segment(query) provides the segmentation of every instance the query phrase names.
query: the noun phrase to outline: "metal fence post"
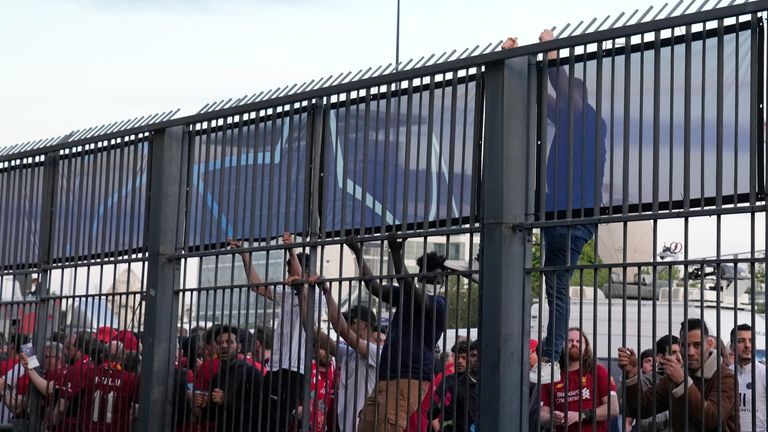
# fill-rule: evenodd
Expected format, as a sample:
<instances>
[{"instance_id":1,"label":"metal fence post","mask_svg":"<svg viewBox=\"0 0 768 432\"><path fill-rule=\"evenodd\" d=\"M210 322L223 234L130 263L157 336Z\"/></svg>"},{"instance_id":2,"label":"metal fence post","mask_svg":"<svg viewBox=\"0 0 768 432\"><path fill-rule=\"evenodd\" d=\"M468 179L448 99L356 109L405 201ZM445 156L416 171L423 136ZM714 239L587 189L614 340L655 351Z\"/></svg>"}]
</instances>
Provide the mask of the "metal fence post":
<instances>
[{"instance_id":1,"label":"metal fence post","mask_svg":"<svg viewBox=\"0 0 768 432\"><path fill-rule=\"evenodd\" d=\"M56 182L58 174L58 152L53 152L46 155L44 164L42 192L41 200L42 208L40 220L38 262L40 270L39 281L36 294L38 301L35 318L35 329L32 340L36 352L42 359L46 338L53 330L47 326L59 325L55 322L47 323L49 312L54 316L52 304L53 300L49 298L49 271L48 267L51 263L51 238L53 219L53 213L56 207L55 201L56 195ZM42 396L35 386L30 386L31 396L30 401L29 430L35 431L40 429L42 416L40 412Z\"/></svg>"},{"instance_id":2,"label":"metal fence post","mask_svg":"<svg viewBox=\"0 0 768 432\"><path fill-rule=\"evenodd\" d=\"M185 183L182 177L183 165L184 127L178 126L159 131L153 135L150 146L149 204L146 242L148 253L147 285L145 299L145 324L143 332L142 384L140 390L138 431L163 431L172 430L173 364L171 353L176 339L177 307L174 300L179 283L180 262L169 257L176 253L178 247L177 224L182 220L178 216L183 206L181 199L185 196L181 190Z\"/></svg>"},{"instance_id":3,"label":"metal fence post","mask_svg":"<svg viewBox=\"0 0 768 432\"><path fill-rule=\"evenodd\" d=\"M527 344L530 332L530 277L525 274L526 263L530 258L531 232L522 225L526 220L527 203L532 189L534 167L528 163L532 120L536 113L531 108L530 80L536 77L529 73L529 56L492 64L486 68L485 107L485 136L483 152L482 195L482 241L481 278L479 430L528 431L528 393L529 389Z\"/></svg>"}]
</instances>

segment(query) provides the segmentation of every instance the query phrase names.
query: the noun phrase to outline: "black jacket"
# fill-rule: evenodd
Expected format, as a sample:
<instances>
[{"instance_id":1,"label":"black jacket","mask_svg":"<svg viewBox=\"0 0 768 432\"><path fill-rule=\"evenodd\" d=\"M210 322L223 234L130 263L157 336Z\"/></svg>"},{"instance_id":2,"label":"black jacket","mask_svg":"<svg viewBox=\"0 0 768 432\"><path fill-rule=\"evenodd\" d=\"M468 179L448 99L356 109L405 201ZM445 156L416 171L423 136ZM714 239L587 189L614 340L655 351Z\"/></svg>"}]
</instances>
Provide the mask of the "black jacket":
<instances>
[{"instance_id":1,"label":"black jacket","mask_svg":"<svg viewBox=\"0 0 768 432\"><path fill-rule=\"evenodd\" d=\"M447 432L465 432L469 431L471 426L477 421L477 382L470 377L468 373L454 374L446 376L442 381L438 389L437 396L441 401L442 420L443 430Z\"/></svg>"},{"instance_id":2,"label":"black jacket","mask_svg":"<svg viewBox=\"0 0 768 432\"><path fill-rule=\"evenodd\" d=\"M258 428L258 415L262 392L262 374L252 365L243 360L238 360L228 364L222 363L217 373L212 380L212 389L218 388L224 390L224 403L220 405L210 402L208 406L210 418L215 421L217 431L226 432L250 431Z\"/></svg>"}]
</instances>

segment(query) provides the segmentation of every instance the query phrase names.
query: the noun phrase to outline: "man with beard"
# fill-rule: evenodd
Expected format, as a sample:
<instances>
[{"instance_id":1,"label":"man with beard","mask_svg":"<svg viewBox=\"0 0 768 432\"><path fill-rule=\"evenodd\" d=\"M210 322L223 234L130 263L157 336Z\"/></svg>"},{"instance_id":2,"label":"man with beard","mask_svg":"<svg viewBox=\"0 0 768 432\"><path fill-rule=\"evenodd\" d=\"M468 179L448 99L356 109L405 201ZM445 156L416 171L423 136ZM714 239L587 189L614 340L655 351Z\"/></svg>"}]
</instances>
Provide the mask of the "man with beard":
<instances>
[{"instance_id":1,"label":"man with beard","mask_svg":"<svg viewBox=\"0 0 768 432\"><path fill-rule=\"evenodd\" d=\"M766 411L768 403L766 399L766 367L760 363L753 361L752 340L752 327L747 324L740 324L731 331L731 345L735 361L732 367L737 375L739 386L739 397L740 423L741 431L766 431Z\"/></svg>"},{"instance_id":2,"label":"man with beard","mask_svg":"<svg viewBox=\"0 0 768 432\"><path fill-rule=\"evenodd\" d=\"M622 368L627 379L626 397L625 401L627 412L640 412L640 418L646 418L669 409L671 426L674 431L705 430L739 431L739 421L735 411L737 382L734 373L728 367L723 365L714 348L716 343L710 338L706 323L702 319L692 318L681 323L680 337L688 369L688 376L675 355L665 355L662 365L665 373L655 386L641 391L639 387L637 356L633 350L625 347L618 348L618 365Z\"/></svg>"},{"instance_id":3,"label":"man with beard","mask_svg":"<svg viewBox=\"0 0 768 432\"><path fill-rule=\"evenodd\" d=\"M567 350L561 354L561 367L567 367L567 371L558 382L541 386L541 421L545 424L550 422L556 431L592 431L607 432L609 428L609 420L619 414L619 407L615 384L603 365L595 364L589 341L580 329L575 327L568 330Z\"/></svg>"},{"instance_id":4,"label":"man with beard","mask_svg":"<svg viewBox=\"0 0 768 432\"><path fill-rule=\"evenodd\" d=\"M214 419L217 431L248 431L257 429L257 417L261 394L262 374L252 365L244 359L238 359L238 354L240 347L237 327L223 326L218 329L215 338L220 360L219 370L212 380L212 389L209 400L196 400L196 404L201 407L207 407L210 413L209 418Z\"/></svg>"},{"instance_id":5,"label":"man with beard","mask_svg":"<svg viewBox=\"0 0 768 432\"><path fill-rule=\"evenodd\" d=\"M443 379L437 390L437 397L440 398L442 411L442 430L449 432L464 432L469 430L470 425L476 421L476 394L477 378L479 373L477 353L479 345L475 342L471 343L467 340L463 340L456 343L451 350L454 356L455 368L455 373L447 376Z\"/></svg>"}]
</instances>

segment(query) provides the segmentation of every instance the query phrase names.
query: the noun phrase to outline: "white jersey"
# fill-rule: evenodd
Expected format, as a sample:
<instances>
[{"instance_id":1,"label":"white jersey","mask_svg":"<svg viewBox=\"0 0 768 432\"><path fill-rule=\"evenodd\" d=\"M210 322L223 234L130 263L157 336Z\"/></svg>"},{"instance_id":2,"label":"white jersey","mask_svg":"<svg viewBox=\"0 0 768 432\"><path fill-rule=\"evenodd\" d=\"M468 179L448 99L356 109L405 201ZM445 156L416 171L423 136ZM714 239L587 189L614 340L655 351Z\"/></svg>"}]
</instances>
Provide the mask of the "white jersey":
<instances>
[{"instance_id":1,"label":"white jersey","mask_svg":"<svg viewBox=\"0 0 768 432\"><path fill-rule=\"evenodd\" d=\"M290 287L273 287L274 301L280 305L280 319L275 322L274 333L274 342L269 364L269 371L275 371L286 368L303 374L304 370L306 335L300 319L300 310L299 299ZM315 311L312 315L317 318L317 307L320 303L321 297L315 289ZM322 306L325 315L326 308L323 301Z\"/></svg>"},{"instance_id":2,"label":"white jersey","mask_svg":"<svg viewBox=\"0 0 768 432\"><path fill-rule=\"evenodd\" d=\"M373 392L377 382L377 367L380 348L376 343L368 342L368 358L362 357L352 348L340 339L338 343L337 360L340 370L339 390L336 403L339 429L342 432L353 432L357 431L358 415L364 405L367 396Z\"/></svg>"},{"instance_id":3,"label":"white jersey","mask_svg":"<svg viewBox=\"0 0 768 432\"><path fill-rule=\"evenodd\" d=\"M752 377L752 363L742 367L737 365L732 366L737 375L739 386L740 428L742 432L748 431L766 432L767 428L766 421L766 389L767 385L766 380L766 367L759 363L755 363L755 378ZM752 427L753 399L753 387L755 397L754 406L756 411L755 418L755 428Z\"/></svg>"}]
</instances>

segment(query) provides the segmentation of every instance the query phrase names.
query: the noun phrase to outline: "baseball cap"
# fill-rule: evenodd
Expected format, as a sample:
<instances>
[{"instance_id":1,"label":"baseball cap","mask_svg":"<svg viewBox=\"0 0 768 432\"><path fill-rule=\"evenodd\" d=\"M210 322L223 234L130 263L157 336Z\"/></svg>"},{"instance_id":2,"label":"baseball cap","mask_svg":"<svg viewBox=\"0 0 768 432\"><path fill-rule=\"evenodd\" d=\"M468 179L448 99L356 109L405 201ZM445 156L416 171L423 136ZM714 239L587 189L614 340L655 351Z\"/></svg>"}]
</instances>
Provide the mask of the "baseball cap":
<instances>
[{"instance_id":1,"label":"baseball cap","mask_svg":"<svg viewBox=\"0 0 768 432\"><path fill-rule=\"evenodd\" d=\"M468 272L472 271L473 273L469 274L465 274L461 275L468 278L477 283L479 283L479 260L478 256L476 256L469 261L459 260L446 260L443 265L446 269L455 271L460 272Z\"/></svg>"},{"instance_id":2,"label":"baseball cap","mask_svg":"<svg viewBox=\"0 0 768 432\"><path fill-rule=\"evenodd\" d=\"M530 339L530 349L528 350L532 351L536 350L536 349L538 345L538 341L535 339Z\"/></svg>"}]
</instances>

